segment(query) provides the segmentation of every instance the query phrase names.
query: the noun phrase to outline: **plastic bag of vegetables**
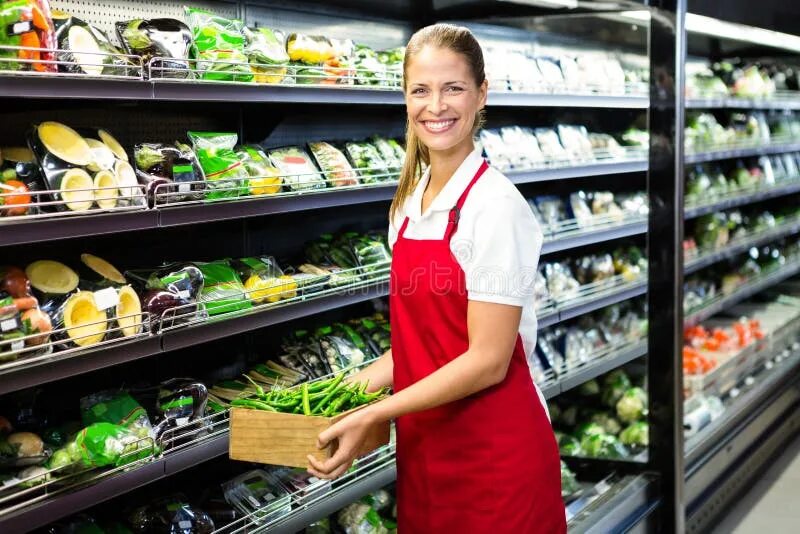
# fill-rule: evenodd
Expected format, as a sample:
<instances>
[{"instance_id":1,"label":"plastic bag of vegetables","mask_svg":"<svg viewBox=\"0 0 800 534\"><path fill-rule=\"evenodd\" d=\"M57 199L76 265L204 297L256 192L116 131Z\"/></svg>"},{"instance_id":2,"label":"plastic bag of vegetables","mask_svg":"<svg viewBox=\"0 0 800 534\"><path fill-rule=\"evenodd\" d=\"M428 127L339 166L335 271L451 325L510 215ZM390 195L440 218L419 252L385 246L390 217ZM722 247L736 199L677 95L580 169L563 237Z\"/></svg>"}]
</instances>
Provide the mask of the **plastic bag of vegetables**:
<instances>
[{"instance_id":1,"label":"plastic bag of vegetables","mask_svg":"<svg viewBox=\"0 0 800 534\"><path fill-rule=\"evenodd\" d=\"M59 62L58 71L63 72L96 76L102 75L125 76L140 76L140 65L135 65L114 45L103 31L73 16L67 15L62 18L54 17L54 22L59 51L56 55Z\"/></svg>"},{"instance_id":2,"label":"plastic bag of vegetables","mask_svg":"<svg viewBox=\"0 0 800 534\"><path fill-rule=\"evenodd\" d=\"M216 16L207 11L186 6L185 10L188 23L192 31L193 41L190 56L196 60L196 67L204 80L247 82L252 81L254 76L245 53L245 37L243 33L244 24L238 20Z\"/></svg>"},{"instance_id":3,"label":"plastic bag of vegetables","mask_svg":"<svg viewBox=\"0 0 800 534\"><path fill-rule=\"evenodd\" d=\"M387 139L377 136L373 136L370 140L372 144L376 148L387 167L389 172L395 174L399 174L402 168L405 155L404 151L394 139Z\"/></svg>"},{"instance_id":4,"label":"plastic bag of vegetables","mask_svg":"<svg viewBox=\"0 0 800 534\"><path fill-rule=\"evenodd\" d=\"M274 303L281 300L295 297L297 293L297 284L291 276L285 275L273 257L248 257L232 261L232 266L236 269L239 275L244 282L244 289L247 293L247 297L255 304Z\"/></svg>"},{"instance_id":5,"label":"plastic bag of vegetables","mask_svg":"<svg viewBox=\"0 0 800 534\"><path fill-rule=\"evenodd\" d=\"M167 18L137 19L126 21L119 21L115 23L115 29L120 41L128 54L141 56L143 63L150 65L150 77L155 78L192 78L193 74L189 68L188 59L189 51L192 41L192 33L188 26L179 20Z\"/></svg>"},{"instance_id":6,"label":"plastic bag of vegetables","mask_svg":"<svg viewBox=\"0 0 800 534\"><path fill-rule=\"evenodd\" d=\"M0 70L33 70L39 72L56 72L56 65L48 62L53 61L54 53L50 51L30 50L31 49L56 49L55 33L48 0L17 0L3 2L0 6L0 29L0 46L20 47L29 48L28 50L16 49L0 49Z\"/></svg>"},{"instance_id":7,"label":"plastic bag of vegetables","mask_svg":"<svg viewBox=\"0 0 800 534\"><path fill-rule=\"evenodd\" d=\"M146 192L151 204L158 203L167 203L202 199L202 194L198 192L204 191L203 175L192 149L187 145L176 143L172 145L156 143L141 143L134 146L134 158L136 166L136 173L139 183L146 185Z\"/></svg>"},{"instance_id":8,"label":"plastic bag of vegetables","mask_svg":"<svg viewBox=\"0 0 800 534\"><path fill-rule=\"evenodd\" d=\"M186 263L167 265L155 271L127 271L126 276L137 288L141 295L142 309L150 314L151 327L154 332L160 327L169 327L197 320L203 317L205 313L198 305L198 300L204 286L204 277L202 271L195 265Z\"/></svg>"},{"instance_id":9,"label":"plastic bag of vegetables","mask_svg":"<svg viewBox=\"0 0 800 534\"><path fill-rule=\"evenodd\" d=\"M246 41L245 51L257 83L282 83L287 73L287 67L289 60L289 56L286 50L285 37L282 32L266 28L250 28L244 27L243 31Z\"/></svg>"},{"instance_id":10,"label":"plastic bag of vegetables","mask_svg":"<svg viewBox=\"0 0 800 534\"><path fill-rule=\"evenodd\" d=\"M106 422L99 422L90 425L79 431L74 439L64 447L54 452L48 464L50 469L63 468L77 464L86 467L121 466L152 455L156 450L153 439L149 437L142 438L133 431L125 427Z\"/></svg>"},{"instance_id":11,"label":"plastic bag of vegetables","mask_svg":"<svg viewBox=\"0 0 800 534\"><path fill-rule=\"evenodd\" d=\"M348 142L345 146L347 152L356 169L358 169L362 183L367 184L371 184L390 181L396 179L396 176L391 173L387 164L381 156L377 148L370 143L362 142Z\"/></svg>"},{"instance_id":12,"label":"plastic bag of vegetables","mask_svg":"<svg viewBox=\"0 0 800 534\"><path fill-rule=\"evenodd\" d=\"M269 159L259 145L248 145L236 147L236 154L244 165L249 177L249 191L251 195L269 195L281 192L283 181L280 171L270 163Z\"/></svg>"},{"instance_id":13,"label":"plastic bag of vegetables","mask_svg":"<svg viewBox=\"0 0 800 534\"><path fill-rule=\"evenodd\" d=\"M249 193L249 175L244 165L234 150L238 140L237 134L232 133L199 132L189 131L187 134L191 142L199 164L204 174L208 191L206 198L210 200L215 200L227 198L237 198Z\"/></svg>"},{"instance_id":14,"label":"plastic bag of vegetables","mask_svg":"<svg viewBox=\"0 0 800 534\"><path fill-rule=\"evenodd\" d=\"M310 142L309 147L320 168L324 174L328 185L332 187L337 187L359 185L358 177L346 157L340 150L329 143L325 142Z\"/></svg>"},{"instance_id":15,"label":"plastic bag of vegetables","mask_svg":"<svg viewBox=\"0 0 800 534\"><path fill-rule=\"evenodd\" d=\"M248 309L252 307L250 300L245 295L245 289L237 273L226 260L207 263L196 263L203 275L204 283L199 300L204 305L208 315L214 315Z\"/></svg>"},{"instance_id":16,"label":"plastic bag of vegetables","mask_svg":"<svg viewBox=\"0 0 800 534\"><path fill-rule=\"evenodd\" d=\"M146 411L137 401L126 392L116 391L103 391L81 398L80 403L83 424L87 426L97 423L104 422L125 427L140 438L154 437L153 428Z\"/></svg>"},{"instance_id":17,"label":"plastic bag of vegetables","mask_svg":"<svg viewBox=\"0 0 800 534\"><path fill-rule=\"evenodd\" d=\"M292 191L302 191L314 189L322 189L326 187L325 181L322 177L311 159L303 149L293 146L273 149L268 152L269 157L272 162L280 171L283 176L285 185Z\"/></svg>"}]
</instances>

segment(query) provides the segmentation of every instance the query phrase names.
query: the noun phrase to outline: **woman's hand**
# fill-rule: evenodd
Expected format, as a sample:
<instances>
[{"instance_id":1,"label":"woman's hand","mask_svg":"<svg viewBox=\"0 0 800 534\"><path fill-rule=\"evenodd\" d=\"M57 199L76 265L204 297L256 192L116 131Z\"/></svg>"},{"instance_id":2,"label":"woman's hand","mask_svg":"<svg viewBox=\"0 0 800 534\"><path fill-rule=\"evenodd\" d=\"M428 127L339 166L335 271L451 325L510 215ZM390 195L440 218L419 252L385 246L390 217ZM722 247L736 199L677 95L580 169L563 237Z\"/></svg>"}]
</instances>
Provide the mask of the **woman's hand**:
<instances>
[{"instance_id":1,"label":"woman's hand","mask_svg":"<svg viewBox=\"0 0 800 534\"><path fill-rule=\"evenodd\" d=\"M365 440L370 426L375 424L369 408L356 411L344 418L320 434L318 438L318 448L323 449L335 440L338 440L338 449L332 457L324 461L320 461L309 454L308 458L310 466L308 472L320 479L336 479L345 473L351 466L360 451Z\"/></svg>"}]
</instances>

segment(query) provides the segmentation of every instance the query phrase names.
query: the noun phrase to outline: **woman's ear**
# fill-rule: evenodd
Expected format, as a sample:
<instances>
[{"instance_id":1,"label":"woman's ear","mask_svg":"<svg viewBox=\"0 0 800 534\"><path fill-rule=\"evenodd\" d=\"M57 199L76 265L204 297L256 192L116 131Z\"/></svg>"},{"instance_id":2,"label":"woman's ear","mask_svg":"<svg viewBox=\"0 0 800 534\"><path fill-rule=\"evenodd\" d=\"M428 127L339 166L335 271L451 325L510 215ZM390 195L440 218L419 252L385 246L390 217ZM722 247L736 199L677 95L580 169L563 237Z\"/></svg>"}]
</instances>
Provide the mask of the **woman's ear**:
<instances>
[{"instance_id":1,"label":"woman's ear","mask_svg":"<svg viewBox=\"0 0 800 534\"><path fill-rule=\"evenodd\" d=\"M480 94L480 104L479 109L484 109L486 105L487 101L488 93L488 80L484 79L480 86L479 90Z\"/></svg>"}]
</instances>

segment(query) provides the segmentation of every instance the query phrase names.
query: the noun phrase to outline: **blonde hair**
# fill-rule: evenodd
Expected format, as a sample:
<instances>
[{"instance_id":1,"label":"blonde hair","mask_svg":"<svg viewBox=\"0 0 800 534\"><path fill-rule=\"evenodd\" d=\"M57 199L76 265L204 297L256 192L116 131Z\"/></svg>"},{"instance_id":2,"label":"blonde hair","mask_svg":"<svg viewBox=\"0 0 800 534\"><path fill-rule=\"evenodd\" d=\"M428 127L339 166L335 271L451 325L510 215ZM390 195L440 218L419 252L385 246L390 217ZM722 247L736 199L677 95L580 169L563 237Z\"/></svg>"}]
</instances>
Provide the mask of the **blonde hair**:
<instances>
[{"instance_id":1,"label":"blonde hair","mask_svg":"<svg viewBox=\"0 0 800 534\"><path fill-rule=\"evenodd\" d=\"M426 46L448 49L463 56L466 60L477 86L481 85L486 80L483 55L479 43L467 28L448 24L441 23L425 27L416 32L409 41L405 53L403 68L403 87L405 91L408 67L413 58ZM400 175L398 187L390 208L390 220L394 220L397 211L411 194L421 177L423 164L428 165L430 161L428 148L421 142L414 132L409 118L406 127L406 157ZM484 123L483 109L476 113L472 132L473 136Z\"/></svg>"}]
</instances>

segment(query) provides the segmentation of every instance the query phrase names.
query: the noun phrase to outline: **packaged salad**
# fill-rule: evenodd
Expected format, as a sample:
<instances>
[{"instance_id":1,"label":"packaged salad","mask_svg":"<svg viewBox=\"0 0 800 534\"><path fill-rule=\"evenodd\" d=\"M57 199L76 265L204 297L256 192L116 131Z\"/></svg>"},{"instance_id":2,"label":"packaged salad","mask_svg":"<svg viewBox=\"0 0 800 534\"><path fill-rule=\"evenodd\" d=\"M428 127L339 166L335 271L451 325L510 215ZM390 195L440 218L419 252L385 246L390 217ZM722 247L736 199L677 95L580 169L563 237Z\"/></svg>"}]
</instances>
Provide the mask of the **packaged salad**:
<instances>
[{"instance_id":1,"label":"packaged salad","mask_svg":"<svg viewBox=\"0 0 800 534\"><path fill-rule=\"evenodd\" d=\"M244 24L238 20L219 17L207 11L186 6L185 10L188 23L192 31L193 40L190 57L196 60L196 68L201 74L201 78L207 80L249 82L253 80L253 74L245 54L245 37L243 33Z\"/></svg>"},{"instance_id":2,"label":"packaged salad","mask_svg":"<svg viewBox=\"0 0 800 534\"><path fill-rule=\"evenodd\" d=\"M39 72L53 72L57 71L55 63L46 63L51 62L55 59L53 51L29 50L33 49L56 49L55 29L51 16L48 0L17 0L1 2L0 7L0 42L0 46L21 47L30 48L26 50L18 49L6 49L0 50L0 70L33 70Z\"/></svg>"},{"instance_id":3,"label":"packaged salad","mask_svg":"<svg viewBox=\"0 0 800 534\"><path fill-rule=\"evenodd\" d=\"M249 176L249 191L251 195L269 195L278 193L282 190L283 179L281 175L280 170L272 165L269 159L259 145L248 145L246 146L240 146L236 148L236 153L240 160L243 164Z\"/></svg>"},{"instance_id":4,"label":"packaged salad","mask_svg":"<svg viewBox=\"0 0 800 534\"><path fill-rule=\"evenodd\" d=\"M337 148L326 142L312 142L308 144L311 152L324 175L328 185L332 187L337 187L359 185L358 176L343 153Z\"/></svg>"},{"instance_id":5,"label":"packaged salad","mask_svg":"<svg viewBox=\"0 0 800 534\"><path fill-rule=\"evenodd\" d=\"M226 260L206 263L195 263L203 274L204 282L199 301L204 304L208 314L213 315L252 308L250 300L245 297L245 289L237 273Z\"/></svg>"},{"instance_id":6,"label":"packaged salad","mask_svg":"<svg viewBox=\"0 0 800 534\"><path fill-rule=\"evenodd\" d=\"M371 143L375 146L383 160L387 165L389 172L397 174L399 173L402 167L404 158L404 152L394 140L388 140L377 135L370 138ZM398 148L403 153L403 157L399 155Z\"/></svg>"},{"instance_id":7,"label":"packaged salad","mask_svg":"<svg viewBox=\"0 0 800 534\"><path fill-rule=\"evenodd\" d=\"M292 191L301 191L315 189L324 189L326 184L310 157L301 147L286 147L269 150L268 155L274 166L279 169L284 178L284 184Z\"/></svg>"},{"instance_id":8,"label":"packaged salad","mask_svg":"<svg viewBox=\"0 0 800 534\"><path fill-rule=\"evenodd\" d=\"M389 181L393 179L386 164L377 148L370 143L362 142L349 142L345 144L346 150L351 160L360 173L362 183L367 184L371 184Z\"/></svg>"},{"instance_id":9,"label":"packaged salad","mask_svg":"<svg viewBox=\"0 0 800 534\"><path fill-rule=\"evenodd\" d=\"M282 32L266 28L246 28L242 30L246 40L245 52L255 76L255 82L260 83L279 83L283 81L288 71L287 66L290 58L286 50L285 37Z\"/></svg>"},{"instance_id":10,"label":"packaged salad","mask_svg":"<svg viewBox=\"0 0 800 534\"><path fill-rule=\"evenodd\" d=\"M195 154L204 174L208 191L206 198L212 200L227 198L236 198L248 193L249 175L245 167L234 150L238 137L236 133L195 132L190 130L187 134L193 145Z\"/></svg>"}]
</instances>

